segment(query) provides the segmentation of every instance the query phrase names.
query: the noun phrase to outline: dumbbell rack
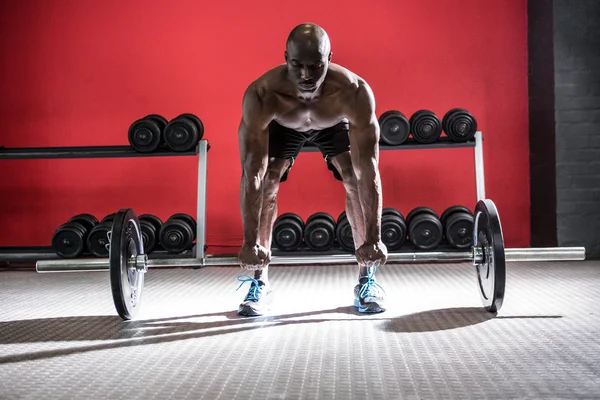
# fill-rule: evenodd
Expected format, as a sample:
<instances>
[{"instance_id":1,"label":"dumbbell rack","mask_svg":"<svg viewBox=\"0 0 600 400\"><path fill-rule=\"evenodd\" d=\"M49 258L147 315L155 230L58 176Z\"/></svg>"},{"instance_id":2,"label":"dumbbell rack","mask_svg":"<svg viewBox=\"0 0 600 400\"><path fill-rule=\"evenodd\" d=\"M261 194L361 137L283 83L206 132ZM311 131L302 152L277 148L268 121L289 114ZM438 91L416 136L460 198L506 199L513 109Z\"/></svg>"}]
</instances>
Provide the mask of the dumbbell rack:
<instances>
[{"instance_id":1,"label":"dumbbell rack","mask_svg":"<svg viewBox=\"0 0 600 400\"><path fill-rule=\"evenodd\" d=\"M45 147L27 148L5 148L0 146L0 160L47 159L109 158L151 157L198 156L198 189L197 212L197 234L196 245L200 255L204 256L205 236L205 222L207 154L210 147L207 140L201 140L194 150L186 152L176 152L169 150L160 150L150 153L139 153L129 145L106 146ZM0 247L0 262L29 262L48 259L56 259L61 257L57 256L50 246ZM153 257L160 258L173 256L165 252L153 252Z\"/></svg>"},{"instance_id":2,"label":"dumbbell rack","mask_svg":"<svg viewBox=\"0 0 600 400\"><path fill-rule=\"evenodd\" d=\"M444 136L440 138L436 142L429 144L425 144L419 143L412 138L407 139L403 144L394 146L381 143L379 145L380 151L395 150L424 150L441 149L472 148L474 149L476 196L477 201L485 199L485 187L483 153L483 139L481 131L477 131L473 139L465 142L455 142ZM330 259L329 257L339 257L341 253L347 254L344 250L337 248L321 251L315 251L310 249L303 243L298 249L291 252L284 251L273 246L272 253L275 256L283 256L291 259L295 257L299 259L324 257ZM413 246L411 242L407 241L396 253L408 253L416 255L424 251ZM457 254L449 256L452 257L462 252L447 244L441 243L438 247L436 251L451 252ZM300 152L320 152L317 146L313 145L305 145Z\"/></svg>"},{"instance_id":3,"label":"dumbbell rack","mask_svg":"<svg viewBox=\"0 0 600 400\"><path fill-rule=\"evenodd\" d=\"M130 157L198 156L197 214L197 234L195 250L195 257L199 259L205 259L206 230L207 161L209 146L208 141L203 139L193 151L185 152L177 152L160 150L152 153L138 153L129 146L60 147L32 148L0 148L0 160L72 158L107 158ZM443 136L438 142L431 144L421 144L411 139L398 146L392 146L380 144L380 151L398 150L464 148L474 148L476 188L477 200L485 198L484 172L482 142L482 132L477 131L473 140L461 143L453 142ZM19 261L37 261L43 259L54 259L59 258L51 249L38 247L4 248L0 247L0 261L12 262ZM301 152L318 152L319 150L316 146L308 145L303 148ZM153 254L152 257L161 258L166 258L174 256L169 254ZM188 256L193 257L194 252Z\"/></svg>"}]
</instances>

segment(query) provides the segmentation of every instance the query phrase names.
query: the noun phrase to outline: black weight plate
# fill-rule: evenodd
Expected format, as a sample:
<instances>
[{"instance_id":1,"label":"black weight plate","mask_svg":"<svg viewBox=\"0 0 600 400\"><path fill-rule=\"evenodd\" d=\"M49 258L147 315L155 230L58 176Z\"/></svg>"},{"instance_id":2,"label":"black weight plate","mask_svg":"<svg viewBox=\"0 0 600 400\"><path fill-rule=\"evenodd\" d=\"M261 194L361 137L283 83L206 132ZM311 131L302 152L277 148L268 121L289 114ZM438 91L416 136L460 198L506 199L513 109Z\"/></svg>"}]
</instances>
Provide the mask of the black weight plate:
<instances>
[{"instance_id":1,"label":"black weight plate","mask_svg":"<svg viewBox=\"0 0 600 400\"><path fill-rule=\"evenodd\" d=\"M112 223L100 223L92 229L87 237L86 244L88 251L92 254L98 257L109 257L109 250L107 245L109 244L109 240L108 236L110 231L111 231Z\"/></svg>"},{"instance_id":2,"label":"black weight plate","mask_svg":"<svg viewBox=\"0 0 600 400\"><path fill-rule=\"evenodd\" d=\"M336 221L336 226L341 223L344 219L347 219L346 211L342 211L338 217Z\"/></svg>"},{"instance_id":3,"label":"black weight plate","mask_svg":"<svg viewBox=\"0 0 600 400\"><path fill-rule=\"evenodd\" d=\"M184 113L186 114L182 114L177 118L181 117L186 118L192 121L195 125L197 129L198 135L198 140L202 139L204 132L204 127L203 123L199 117L194 114L190 113Z\"/></svg>"},{"instance_id":4,"label":"black weight plate","mask_svg":"<svg viewBox=\"0 0 600 400\"><path fill-rule=\"evenodd\" d=\"M117 212L112 225L109 256L111 289L115 307L120 317L124 320L134 319L141 305L145 270L136 268L134 260L139 255L144 254L143 243L138 219L132 209L122 209Z\"/></svg>"},{"instance_id":5,"label":"black weight plate","mask_svg":"<svg viewBox=\"0 0 600 400\"><path fill-rule=\"evenodd\" d=\"M438 219L438 216L436 212L432 209L428 207L422 206L418 207L416 207L409 212L405 219L407 226L410 226L411 220L416 216L423 213L429 214L434 216Z\"/></svg>"},{"instance_id":6,"label":"black weight plate","mask_svg":"<svg viewBox=\"0 0 600 400\"><path fill-rule=\"evenodd\" d=\"M398 210L394 208L387 207L382 209L382 218L388 215L395 215L404 220L404 217L402 213Z\"/></svg>"},{"instance_id":7,"label":"black weight plate","mask_svg":"<svg viewBox=\"0 0 600 400\"><path fill-rule=\"evenodd\" d=\"M138 218L140 225L145 252L148 254L152 252L156 245L158 237L159 232L152 223L147 220L145 220Z\"/></svg>"},{"instance_id":8,"label":"black weight plate","mask_svg":"<svg viewBox=\"0 0 600 400\"><path fill-rule=\"evenodd\" d=\"M317 217L313 218L308 218L304 233L304 239L307 246L313 250L319 251L323 251L331 249L335 241L335 225L331 216L330 218L324 217Z\"/></svg>"},{"instance_id":9,"label":"black weight plate","mask_svg":"<svg viewBox=\"0 0 600 400\"><path fill-rule=\"evenodd\" d=\"M423 250L431 250L436 248L441 242L443 235L443 228L441 223L437 217L427 213L423 213L414 217L413 218L408 228L409 233L408 234L410 240L413 244L416 247Z\"/></svg>"},{"instance_id":10,"label":"black weight plate","mask_svg":"<svg viewBox=\"0 0 600 400\"><path fill-rule=\"evenodd\" d=\"M443 130L451 140L458 142L464 142L473 138L477 130L477 122L473 115L465 109L459 108L453 108L445 114L442 120L442 124Z\"/></svg>"},{"instance_id":11,"label":"black weight plate","mask_svg":"<svg viewBox=\"0 0 600 400\"><path fill-rule=\"evenodd\" d=\"M403 219L395 214L387 214L382 217L381 231L382 237L382 241L386 246L388 250L397 250L401 248L405 241L407 228Z\"/></svg>"},{"instance_id":12,"label":"black weight plate","mask_svg":"<svg viewBox=\"0 0 600 400\"><path fill-rule=\"evenodd\" d=\"M350 223L348 219L345 215L340 219L338 221L336 228L336 237L339 245L341 249L354 254L355 250L355 244L353 238L353 234L352 229Z\"/></svg>"},{"instance_id":13,"label":"black weight plate","mask_svg":"<svg viewBox=\"0 0 600 400\"><path fill-rule=\"evenodd\" d=\"M51 241L51 245L56 254L64 258L75 258L81 255L85 248L85 242L84 237L85 233L85 229L82 225L75 222L72 222L61 225L54 233Z\"/></svg>"},{"instance_id":14,"label":"black weight plate","mask_svg":"<svg viewBox=\"0 0 600 400\"><path fill-rule=\"evenodd\" d=\"M113 221L116 214L117 213L112 213L107 215L99 222L104 223L108 223L112 224Z\"/></svg>"},{"instance_id":15,"label":"black weight plate","mask_svg":"<svg viewBox=\"0 0 600 400\"><path fill-rule=\"evenodd\" d=\"M196 220L190 215L185 213L179 213L172 215L169 219L169 220L174 219L180 219L188 223L191 228L193 232L193 239L195 239L196 238L197 226Z\"/></svg>"},{"instance_id":16,"label":"black weight plate","mask_svg":"<svg viewBox=\"0 0 600 400\"><path fill-rule=\"evenodd\" d=\"M68 222L75 222L79 223L85 227L88 233L89 232L93 229L94 225L95 227L98 223L98 220L93 215L85 213L84 213L73 216Z\"/></svg>"},{"instance_id":17,"label":"black weight plate","mask_svg":"<svg viewBox=\"0 0 600 400\"><path fill-rule=\"evenodd\" d=\"M156 216L151 214L143 214L138 217L139 222L140 221L147 221L151 223L155 228L158 233L163 224L162 220Z\"/></svg>"},{"instance_id":18,"label":"black weight plate","mask_svg":"<svg viewBox=\"0 0 600 400\"><path fill-rule=\"evenodd\" d=\"M88 232L85 226L78 222L72 221L74 222L69 222L66 224L64 225L69 226L73 229L76 230L81 233L82 237L84 237L86 236Z\"/></svg>"},{"instance_id":19,"label":"black weight plate","mask_svg":"<svg viewBox=\"0 0 600 400\"><path fill-rule=\"evenodd\" d=\"M282 215L276 222L273 229L273 240L275 243L277 248L283 251L296 251L303 241L304 227L298 223L297 218Z\"/></svg>"},{"instance_id":20,"label":"black weight plate","mask_svg":"<svg viewBox=\"0 0 600 400\"><path fill-rule=\"evenodd\" d=\"M302 230L304 229L305 225L305 223L299 215L294 213L285 213L283 214L282 214L277 218L275 223L277 223L277 221L282 220L285 218L291 218L297 222L302 228Z\"/></svg>"},{"instance_id":21,"label":"black weight plate","mask_svg":"<svg viewBox=\"0 0 600 400\"><path fill-rule=\"evenodd\" d=\"M164 117L162 115L156 114L150 114L143 118L145 119L149 119L157 123L161 132L163 132L165 128L168 124L168 120Z\"/></svg>"},{"instance_id":22,"label":"black weight plate","mask_svg":"<svg viewBox=\"0 0 600 400\"><path fill-rule=\"evenodd\" d=\"M480 249L483 255L483 261L479 263L474 262L476 269L478 286L482 302L486 310L492 312L496 312L501 309L505 293L506 273L505 252L503 234L497 208L491 199L479 200L475 209L473 237L473 243L474 247Z\"/></svg>"},{"instance_id":23,"label":"black weight plate","mask_svg":"<svg viewBox=\"0 0 600 400\"><path fill-rule=\"evenodd\" d=\"M167 220L160 229L160 237L159 241L164 249L171 253L178 253L190 249L193 244L193 233L192 228L187 221L177 218Z\"/></svg>"},{"instance_id":24,"label":"black weight plate","mask_svg":"<svg viewBox=\"0 0 600 400\"><path fill-rule=\"evenodd\" d=\"M408 119L400 112L395 110L390 110L383 113L378 120L380 127L380 142L385 144L394 146L402 144L409 138L410 126Z\"/></svg>"},{"instance_id":25,"label":"black weight plate","mask_svg":"<svg viewBox=\"0 0 600 400\"><path fill-rule=\"evenodd\" d=\"M164 140L168 147L177 152L184 152L193 149L197 144L199 140L198 131L193 121L187 118L177 117L168 124L164 131Z\"/></svg>"},{"instance_id":26,"label":"black weight plate","mask_svg":"<svg viewBox=\"0 0 600 400\"><path fill-rule=\"evenodd\" d=\"M435 142L440 138L442 131L442 124L438 116L430 110L419 110L412 115L409 121L411 134L416 141L423 144L430 144Z\"/></svg>"},{"instance_id":27,"label":"black weight plate","mask_svg":"<svg viewBox=\"0 0 600 400\"><path fill-rule=\"evenodd\" d=\"M444 226L444 231L446 239L453 247L460 249L468 249L472 247L473 231L473 218L472 214L465 212L455 212L447 218L446 223Z\"/></svg>"},{"instance_id":28,"label":"black weight plate","mask_svg":"<svg viewBox=\"0 0 600 400\"><path fill-rule=\"evenodd\" d=\"M317 218L321 219L325 219L329 220L334 226L336 223L335 219L329 214L324 212L318 212L311 215L310 215L305 224L307 226L312 221Z\"/></svg>"},{"instance_id":29,"label":"black weight plate","mask_svg":"<svg viewBox=\"0 0 600 400\"><path fill-rule=\"evenodd\" d=\"M151 119L141 119L132 123L128 131L128 139L132 148L139 152L146 153L155 151L161 143L162 134L159 125Z\"/></svg>"},{"instance_id":30,"label":"black weight plate","mask_svg":"<svg viewBox=\"0 0 600 400\"><path fill-rule=\"evenodd\" d=\"M444 210L440 217L440 220L445 228L446 224L446 219L450 216L456 212L460 212L465 213L472 215L472 214L471 210L464 206L458 205L453 205Z\"/></svg>"}]
</instances>

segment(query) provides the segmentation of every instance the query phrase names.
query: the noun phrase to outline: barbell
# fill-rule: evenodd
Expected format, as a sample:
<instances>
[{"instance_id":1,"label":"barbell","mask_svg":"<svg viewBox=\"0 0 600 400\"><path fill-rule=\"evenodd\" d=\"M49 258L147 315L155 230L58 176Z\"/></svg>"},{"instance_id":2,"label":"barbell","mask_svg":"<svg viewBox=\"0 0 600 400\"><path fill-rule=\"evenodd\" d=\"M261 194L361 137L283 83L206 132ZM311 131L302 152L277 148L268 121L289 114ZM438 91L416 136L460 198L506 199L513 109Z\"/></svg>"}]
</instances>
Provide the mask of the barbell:
<instances>
[{"instance_id":1,"label":"barbell","mask_svg":"<svg viewBox=\"0 0 600 400\"><path fill-rule=\"evenodd\" d=\"M193 267L239 265L236 257L223 257L156 259L149 259L144 250L141 230L138 218L133 210L129 208L119 210L114 217L112 228L108 235L109 243L109 259L74 259L37 261L36 266L37 273L109 270L112 295L115 307L122 320L129 320L135 317L141 306L145 274L149 268L174 267ZM470 251L395 253L388 253L388 263L401 262L470 261L475 266L477 286L484 308L490 312L496 312L501 308L505 294L506 272L506 262L517 261L560 261L585 259L585 247L529 248L505 249L501 224L497 209L492 200L485 199L477 202L474 213L473 242ZM272 256L271 265L298 264L328 264L356 262L356 258L350 254L332 255Z\"/></svg>"}]
</instances>

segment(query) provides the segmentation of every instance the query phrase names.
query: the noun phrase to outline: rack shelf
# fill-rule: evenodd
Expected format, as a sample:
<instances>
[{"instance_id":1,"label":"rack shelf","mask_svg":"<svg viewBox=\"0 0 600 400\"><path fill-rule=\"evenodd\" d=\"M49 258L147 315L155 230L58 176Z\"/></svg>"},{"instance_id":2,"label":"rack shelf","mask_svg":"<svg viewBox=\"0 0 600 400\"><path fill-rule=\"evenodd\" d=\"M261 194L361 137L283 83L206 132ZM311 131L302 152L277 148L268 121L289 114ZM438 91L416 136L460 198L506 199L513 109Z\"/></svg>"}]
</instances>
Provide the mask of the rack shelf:
<instances>
[{"instance_id":1,"label":"rack shelf","mask_svg":"<svg viewBox=\"0 0 600 400\"><path fill-rule=\"evenodd\" d=\"M430 144L422 144L410 138L401 145L394 146L383 144L379 144L379 150L419 150L442 149L468 148L472 148L476 147L476 141L472 140L465 142L454 142L446 137L441 137L437 142ZM311 144L307 144L302 148L301 152L320 152L319 148L315 145Z\"/></svg>"},{"instance_id":2,"label":"rack shelf","mask_svg":"<svg viewBox=\"0 0 600 400\"><path fill-rule=\"evenodd\" d=\"M139 153L130 146L122 145L124 146L85 146L63 147L47 147L25 148L8 148L0 147L0 160L4 159L8 160L25 159L54 159L77 158L112 158L135 157L153 157L176 156L194 156L199 154L199 150L196 146L193 151L183 152L175 152L169 149L161 149L155 152L149 153Z\"/></svg>"},{"instance_id":3,"label":"rack shelf","mask_svg":"<svg viewBox=\"0 0 600 400\"><path fill-rule=\"evenodd\" d=\"M0 147L0 160L30 159L79 158L143 157L178 156L198 156L197 214L196 253L190 250L183 255L178 253L178 257L188 257L205 258L206 234L206 200L207 178L207 154L209 147L207 140L200 140L199 145L191 152L177 152L162 150L151 153L139 153L129 146L64 147L16 148L9 149ZM431 144L420 144L411 139L398 146L380 145L380 150L421 150L463 148L474 148L477 200L485 198L482 140L482 134L479 130L472 141L461 143L452 142L446 137L442 137L438 142ZM44 259L55 259L59 257L47 248L27 248L0 247L0 261L36 261ZM303 146L302 152L316 152L320 150L313 145ZM172 257L172 254L158 252L152 257ZM273 249L273 254L284 254L275 249ZM415 252L409 246L406 251ZM309 254L315 255L314 251Z\"/></svg>"}]
</instances>

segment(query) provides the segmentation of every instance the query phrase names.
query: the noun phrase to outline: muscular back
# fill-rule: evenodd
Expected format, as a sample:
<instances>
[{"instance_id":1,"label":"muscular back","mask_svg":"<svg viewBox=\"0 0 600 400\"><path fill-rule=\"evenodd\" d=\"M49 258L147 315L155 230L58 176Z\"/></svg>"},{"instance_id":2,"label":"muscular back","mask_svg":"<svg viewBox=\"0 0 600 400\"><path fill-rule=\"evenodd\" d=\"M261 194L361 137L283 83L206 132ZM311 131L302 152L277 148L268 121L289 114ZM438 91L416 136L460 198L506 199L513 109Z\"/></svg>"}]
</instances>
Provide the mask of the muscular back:
<instances>
[{"instance_id":1,"label":"muscular back","mask_svg":"<svg viewBox=\"0 0 600 400\"><path fill-rule=\"evenodd\" d=\"M286 77L287 71L285 65L278 66L263 75L249 86L248 90L256 93L255 98L260 104L262 109L260 114L269 121L274 120L281 125L298 131L319 130L333 126L343 120L347 120L348 114L352 112L353 99L357 96L358 88L364 83L360 77L341 66L331 63L328 69L326 77L317 96L310 98L303 98L297 92L293 84Z\"/></svg>"}]
</instances>

